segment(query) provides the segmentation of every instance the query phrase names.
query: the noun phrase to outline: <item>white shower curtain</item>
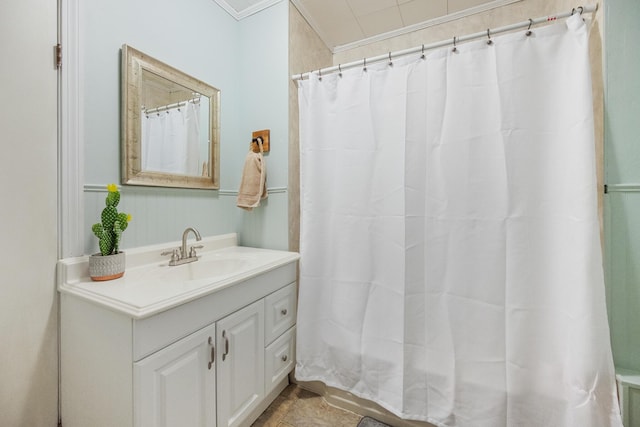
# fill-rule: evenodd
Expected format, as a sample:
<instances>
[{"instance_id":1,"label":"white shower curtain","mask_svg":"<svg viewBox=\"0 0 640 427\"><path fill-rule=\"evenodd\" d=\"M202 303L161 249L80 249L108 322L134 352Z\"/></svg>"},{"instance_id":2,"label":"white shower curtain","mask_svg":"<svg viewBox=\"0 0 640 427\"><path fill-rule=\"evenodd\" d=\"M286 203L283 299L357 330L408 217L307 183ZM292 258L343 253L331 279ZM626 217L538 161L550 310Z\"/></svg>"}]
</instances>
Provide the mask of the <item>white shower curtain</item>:
<instances>
[{"instance_id":1,"label":"white shower curtain","mask_svg":"<svg viewBox=\"0 0 640 427\"><path fill-rule=\"evenodd\" d=\"M199 136L200 105L188 102L184 106L142 116L142 169L146 171L152 171L197 176L201 175L199 154L200 134Z\"/></svg>"},{"instance_id":2,"label":"white shower curtain","mask_svg":"<svg viewBox=\"0 0 640 427\"><path fill-rule=\"evenodd\" d=\"M529 38L522 32L495 37L489 46L484 40L430 53L425 60L414 58L342 72L299 82L301 157L301 249L296 378L303 381L317 380L374 401L403 418L428 421L440 426L500 427L525 426L620 427L605 302L597 205L592 105L587 26L577 14L562 23L538 29Z\"/></svg>"}]
</instances>

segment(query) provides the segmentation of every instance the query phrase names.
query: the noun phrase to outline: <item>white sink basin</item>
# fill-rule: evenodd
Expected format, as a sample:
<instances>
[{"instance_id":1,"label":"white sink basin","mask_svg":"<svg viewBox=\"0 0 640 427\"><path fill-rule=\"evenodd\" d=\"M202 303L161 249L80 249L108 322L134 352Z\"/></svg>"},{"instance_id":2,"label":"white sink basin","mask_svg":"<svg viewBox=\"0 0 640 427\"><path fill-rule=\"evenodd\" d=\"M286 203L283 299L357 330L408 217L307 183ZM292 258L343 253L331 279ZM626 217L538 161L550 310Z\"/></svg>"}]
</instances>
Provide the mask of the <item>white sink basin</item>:
<instances>
[{"instance_id":1,"label":"white sink basin","mask_svg":"<svg viewBox=\"0 0 640 427\"><path fill-rule=\"evenodd\" d=\"M203 257L196 261L176 266L167 266L167 268L161 268L157 270L158 280L168 282L181 282L193 280L211 279L238 274L250 267L250 260L239 258L229 258Z\"/></svg>"}]
</instances>

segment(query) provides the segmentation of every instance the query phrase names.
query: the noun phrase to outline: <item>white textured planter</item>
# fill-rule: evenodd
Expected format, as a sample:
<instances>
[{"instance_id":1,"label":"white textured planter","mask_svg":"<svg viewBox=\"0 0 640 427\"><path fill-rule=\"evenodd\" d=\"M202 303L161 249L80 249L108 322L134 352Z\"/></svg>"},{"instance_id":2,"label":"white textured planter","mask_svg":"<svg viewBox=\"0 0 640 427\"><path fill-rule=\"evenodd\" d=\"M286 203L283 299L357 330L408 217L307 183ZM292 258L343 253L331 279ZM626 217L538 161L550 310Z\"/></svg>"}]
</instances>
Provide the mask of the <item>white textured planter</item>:
<instances>
[{"instance_id":1,"label":"white textured planter","mask_svg":"<svg viewBox=\"0 0 640 427\"><path fill-rule=\"evenodd\" d=\"M99 253L91 255L89 258L89 274L92 280L97 281L103 281L116 279L121 277L124 275L125 267L125 255L123 251L116 254L104 256Z\"/></svg>"}]
</instances>

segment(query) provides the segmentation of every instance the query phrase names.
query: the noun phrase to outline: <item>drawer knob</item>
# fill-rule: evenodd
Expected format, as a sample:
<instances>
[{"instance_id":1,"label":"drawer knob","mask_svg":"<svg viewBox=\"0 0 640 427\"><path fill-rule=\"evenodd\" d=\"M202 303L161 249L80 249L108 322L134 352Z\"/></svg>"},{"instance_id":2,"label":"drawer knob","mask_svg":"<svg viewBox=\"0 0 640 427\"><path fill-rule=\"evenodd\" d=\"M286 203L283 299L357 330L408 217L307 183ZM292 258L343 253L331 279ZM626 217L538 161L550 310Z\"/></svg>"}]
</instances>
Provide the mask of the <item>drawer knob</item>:
<instances>
[{"instance_id":1,"label":"drawer knob","mask_svg":"<svg viewBox=\"0 0 640 427\"><path fill-rule=\"evenodd\" d=\"M288 310L286 308L281 310L281 315L285 316L286 314L287 316Z\"/></svg>"},{"instance_id":2,"label":"drawer knob","mask_svg":"<svg viewBox=\"0 0 640 427\"><path fill-rule=\"evenodd\" d=\"M288 360L288 356L285 354L286 355L282 355L281 358L282 361L285 362Z\"/></svg>"}]
</instances>

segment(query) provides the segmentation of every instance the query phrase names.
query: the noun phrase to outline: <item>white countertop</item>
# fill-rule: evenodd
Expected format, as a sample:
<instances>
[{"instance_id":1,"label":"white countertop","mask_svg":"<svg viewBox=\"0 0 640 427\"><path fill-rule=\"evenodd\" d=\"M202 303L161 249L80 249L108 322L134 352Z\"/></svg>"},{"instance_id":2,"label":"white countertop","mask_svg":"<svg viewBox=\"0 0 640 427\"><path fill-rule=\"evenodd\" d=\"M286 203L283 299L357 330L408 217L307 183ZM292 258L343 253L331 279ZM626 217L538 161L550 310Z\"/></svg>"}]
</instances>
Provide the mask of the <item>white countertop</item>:
<instances>
[{"instance_id":1,"label":"white countertop","mask_svg":"<svg viewBox=\"0 0 640 427\"><path fill-rule=\"evenodd\" d=\"M70 294L128 315L136 319L144 318L228 287L253 277L298 260L299 253L237 246L237 238L234 233L219 236L207 237L196 243L205 245L203 249L198 250L198 261L178 266L168 266L169 257L159 255L164 251L170 250L180 246L182 242L173 242L125 250L127 266L124 277L110 281L96 282L91 280L88 273L88 256L60 260L57 267L58 289L62 294ZM197 244L190 238L189 245Z\"/></svg>"}]
</instances>

